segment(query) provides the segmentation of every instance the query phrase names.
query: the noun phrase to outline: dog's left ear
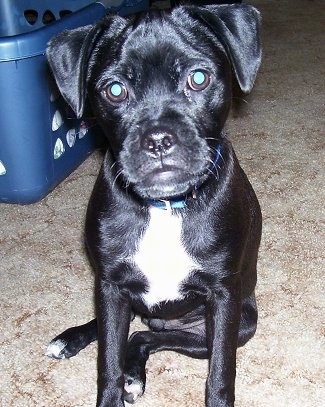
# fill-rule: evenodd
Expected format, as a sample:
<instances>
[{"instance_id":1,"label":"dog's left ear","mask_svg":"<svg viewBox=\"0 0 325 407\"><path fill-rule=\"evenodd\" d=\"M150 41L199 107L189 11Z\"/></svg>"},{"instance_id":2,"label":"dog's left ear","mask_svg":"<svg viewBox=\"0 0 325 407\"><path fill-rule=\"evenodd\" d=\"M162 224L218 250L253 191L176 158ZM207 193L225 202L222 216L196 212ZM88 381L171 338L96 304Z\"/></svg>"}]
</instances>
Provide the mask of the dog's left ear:
<instances>
[{"instance_id":1,"label":"dog's left ear","mask_svg":"<svg viewBox=\"0 0 325 407\"><path fill-rule=\"evenodd\" d=\"M191 15L194 12L199 19L213 31L224 48L232 65L234 73L242 91L246 93L250 92L253 86L261 60L260 21L260 13L252 6L240 4L235 4L231 5L214 5L203 7L189 7Z\"/></svg>"}]
</instances>

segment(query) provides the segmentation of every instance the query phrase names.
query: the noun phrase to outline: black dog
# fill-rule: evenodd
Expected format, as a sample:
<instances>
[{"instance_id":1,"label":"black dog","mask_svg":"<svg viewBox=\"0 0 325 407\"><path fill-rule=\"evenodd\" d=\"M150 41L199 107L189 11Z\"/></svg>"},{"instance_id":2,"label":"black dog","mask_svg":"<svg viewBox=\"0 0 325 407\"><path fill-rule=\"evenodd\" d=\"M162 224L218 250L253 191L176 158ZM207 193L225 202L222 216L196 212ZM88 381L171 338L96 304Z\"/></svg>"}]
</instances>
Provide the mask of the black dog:
<instances>
[{"instance_id":1,"label":"black dog","mask_svg":"<svg viewBox=\"0 0 325 407\"><path fill-rule=\"evenodd\" d=\"M257 314L254 292L256 281L256 265L261 232L261 217L258 203L251 186L240 166L223 129L231 103L231 76L232 70L243 92L251 91L260 62L259 13L250 6L233 5L204 7L184 6L167 13L155 11L128 18L109 16L97 24L62 33L50 42L47 55L60 90L78 116L82 115L86 98L90 101L93 111L109 140L109 147L89 204L86 223L86 241L96 272L96 307L97 319L79 327L70 328L52 341L47 353L54 358L72 357L98 336L98 406L122 407L125 401L133 402L143 393L145 386L145 364L150 354L162 350L173 350L196 358L209 358L210 364L206 394L206 407L233 406L237 347L245 344L255 333ZM151 330L135 333L128 338L130 320L134 312L142 315Z\"/></svg>"}]
</instances>

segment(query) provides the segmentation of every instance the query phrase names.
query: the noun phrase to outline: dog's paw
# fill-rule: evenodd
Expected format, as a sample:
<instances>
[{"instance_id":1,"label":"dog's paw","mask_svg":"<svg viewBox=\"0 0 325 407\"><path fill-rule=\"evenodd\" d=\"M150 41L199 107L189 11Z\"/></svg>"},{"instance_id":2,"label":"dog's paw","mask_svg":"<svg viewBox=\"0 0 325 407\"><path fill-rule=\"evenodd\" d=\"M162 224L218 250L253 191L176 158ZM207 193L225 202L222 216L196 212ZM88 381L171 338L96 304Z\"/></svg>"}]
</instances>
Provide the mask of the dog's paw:
<instances>
[{"instance_id":1,"label":"dog's paw","mask_svg":"<svg viewBox=\"0 0 325 407\"><path fill-rule=\"evenodd\" d=\"M76 355L90 343L97 339L97 324L96 320L92 320L86 324L69 328L54 338L50 343L45 353L45 355L55 359L62 359L69 358Z\"/></svg>"},{"instance_id":2,"label":"dog's paw","mask_svg":"<svg viewBox=\"0 0 325 407\"><path fill-rule=\"evenodd\" d=\"M123 397L126 402L130 404L133 404L143 395L144 391L144 383L139 379L132 378L130 375L125 374L125 379L124 392Z\"/></svg>"},{"instance_id":3,"label":"dog's paw","mask_svg":"<svg viewBox=\"0 0 325 407\"><path fill-rule=\"evenodd\" d=\"M53 342L52 340L46 350L45 355L52 358L61 360L72 356L70 353L70 356L68 351L67 353L67 342L63 340L59 339L54 339Z\"/></svg>"},{"instance_id":4,"label":"dog's paw","mask_svg":"<svg viewBox=\"0 0 325 407\"><path fill-rule=\"evenodd\" d=\"M60 360L73 357L74 356L78 353L80 349L76 349L72 344L67 341L60 339L54 338L50 343L45 352L45 355L51 358Z\"/></svg>"},{"instance_id":5,"label":"dog's paw","mask_svg":"<svg viewBox=\"0 0 325 407\"><path fill-rule=\"evenodd\" d=\"M62 334L53 339L48 346L46 352L45 350L45 355L54 359L58 359L60 360L73 357L82 349L85 347L85 344L76 338L66 335L67 332L71 332L68 330Z\"/></svg>"}]
</instances>

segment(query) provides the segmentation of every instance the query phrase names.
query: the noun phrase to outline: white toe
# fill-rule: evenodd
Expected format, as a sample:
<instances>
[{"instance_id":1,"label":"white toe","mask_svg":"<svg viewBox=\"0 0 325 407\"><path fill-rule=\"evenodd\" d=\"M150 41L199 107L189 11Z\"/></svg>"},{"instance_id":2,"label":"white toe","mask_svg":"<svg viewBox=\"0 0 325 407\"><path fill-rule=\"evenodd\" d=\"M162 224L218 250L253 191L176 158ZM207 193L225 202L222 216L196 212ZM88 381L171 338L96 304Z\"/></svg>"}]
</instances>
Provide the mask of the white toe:
<instances>
[{"instance_id":1,"label":"white toe","mask_svg":"<svg viewBox=\"0 0 325 407\"><path fill-rule=\"evenodd\" d=\"M65 357L65 355L61 353L64 348L65 348L66 344L67 343L61 340L55 340L57 341L52 341L49 345L45 353L45 355L50 357L60 359L64 359Z\"/></svg>"}]
</instances>

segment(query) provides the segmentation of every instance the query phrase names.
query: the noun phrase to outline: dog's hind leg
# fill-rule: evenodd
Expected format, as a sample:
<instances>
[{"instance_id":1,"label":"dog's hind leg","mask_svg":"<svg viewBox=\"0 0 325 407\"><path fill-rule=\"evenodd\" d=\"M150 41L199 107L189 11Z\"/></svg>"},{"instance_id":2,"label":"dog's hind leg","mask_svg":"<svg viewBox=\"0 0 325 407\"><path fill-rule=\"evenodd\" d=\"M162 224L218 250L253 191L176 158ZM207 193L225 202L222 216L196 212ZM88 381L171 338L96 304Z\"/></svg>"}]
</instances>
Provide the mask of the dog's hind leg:
<instances>
[{"instance_id":1,"label":"dog's hind leg","mask_svg":"<svg viewBox=\"0 0 325 407\"><path fill-rule=\"evenodd\" d=\"M69 358L76 355L78 353L93 341L97 340L97 321L98 320L94 319L89 322L83 325L78 326L70 328L66 330L54 338L50 343L45 354L50 357L57 359L62 359Z\"/></svg>"},{"instance_id":2,"label":"dog's hind leg","mask_svg":"<svg viewBox=\"0 0 325 407\"><path fill-rule=\"evenodd\" d=\"M238 343L238 347L245 345L254 335L256 331L257 323L257 319L258 315L256 302L255 295L254 291L251 295L243 300L242 307L240 323L239 332Z\"/></svg>"},{"instance_id":3,"label":"dog's hind leg","mask_svg":"<svg viewBox=\"0 0 325 407\"><path fill-rule=\"evenodd\" d=\"M150 354L165 350L171 350L196 358L207 358L208 354L206 340L205 336L188 331L178 330L166 331L164 330L159 332L145 331L136 332L131 336L129 340L124 370L125 381L124 394L125 401L132 404L144 393L146 380L145 366Z\"/></svg>"},{"instance_id":4,"label":"dog's hind leg","mask_svg":"<svg viewBox=\"0 0 325 407\"><path fill-rule=\"evenodd\" d=\"M152 319L144 320L151 330L135 332L129 339L124 372L125 380L124 397L127 402L133 403L144 393L146 378L145 369L146 363L150 355L159 351L166 350L175 351L194 358L208 358L208 352L206 338L205 320L202 319L203 311L203 307L194 312L187 314L182 318L174 320ZM251 295L243 300L238 340L238 346L243 346L254 334L256 330L257 318L257 308L254 292Z\"/></svg>"}]
</instances>

